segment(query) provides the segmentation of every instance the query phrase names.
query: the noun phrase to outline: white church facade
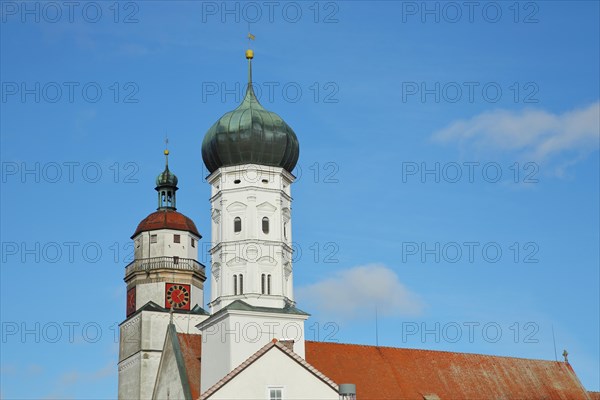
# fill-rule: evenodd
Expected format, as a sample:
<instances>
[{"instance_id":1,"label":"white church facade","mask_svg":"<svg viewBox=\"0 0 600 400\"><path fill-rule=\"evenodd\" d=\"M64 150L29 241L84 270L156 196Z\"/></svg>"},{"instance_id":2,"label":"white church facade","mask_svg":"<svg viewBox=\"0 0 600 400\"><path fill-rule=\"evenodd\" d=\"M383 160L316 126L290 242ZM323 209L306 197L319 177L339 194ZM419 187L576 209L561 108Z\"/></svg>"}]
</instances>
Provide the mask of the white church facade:
<instances>
[{"instance_id":1,"label":"white church facade","mask_svg":"<svg viewBox=\"0 0 600 400\"><path fill-rule=\"evenodd\" d=\"M245 97L237 108L223 115L207 132L202 143L202 158L210 173L206 180L211 188L211 230L210 297L207 311L204 307L204 287L207 277L206 267L198 261L199 242L202 238L193 221L176 209L177 177L169 170L167 149L165 169L155 180L159 208L141 221L131 238L134 243L134 260L126 266L124 279L127 286L126 318L120 326L118 398L123 400L178 399L258 399L275 400L308 399L457 399L461 398L496 399L593 399L595 395L585 391L569 363L421 350L305 341L304 322L310 317L294 301L292 251L292 171L299 158L299 141L291 127L278 115L265 109L258 101L252 87L252 50L247 50L248 84Z\"/></svg>"}]
</instances>

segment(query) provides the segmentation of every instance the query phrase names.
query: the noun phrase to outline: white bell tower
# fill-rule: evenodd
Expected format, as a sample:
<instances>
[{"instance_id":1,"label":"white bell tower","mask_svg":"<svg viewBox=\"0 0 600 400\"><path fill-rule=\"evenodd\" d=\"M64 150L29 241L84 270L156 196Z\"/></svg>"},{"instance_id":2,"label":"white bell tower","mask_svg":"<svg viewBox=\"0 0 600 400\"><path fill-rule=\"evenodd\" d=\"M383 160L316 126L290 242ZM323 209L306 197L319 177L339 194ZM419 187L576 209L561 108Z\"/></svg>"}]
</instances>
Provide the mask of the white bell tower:
<instances>
[{"instance_id":1,"label":"white bell tower","mask_svg":"<svg viewBox=\"0 0 600 400\"><path fill-rule=\"evenodd\" d=\"M211 290L211 312L216 312L239 299L253 306L275 307L282 308L289 304L294 304L293 296L292 269L291 204L290 187L295 177L284 168L253 164L221 167L207 178L212 190L211 202L213 246L211 250L212 263Z\"/></svg>"},{"instance_id":2,"label":"white bell tower","mask_svg":"<svg viewBox=\"0 0 600 400\"><path fill-rule=\"evenodd\" d=\"M265 109L257 100L252 85L252 68L253 50L247 50L248 68L248 86L242 103L234 110L223 115L206 133L202 146L203 161L210 172L207 180L211 187L211 232L212 236L211 261L211 316L198 325L203 337L202 352L202 364L211 366L201 370L201 392L204 392L272 339L284 339L293 344L293 350L304 358L304 322L309 315L295 307L293 292L292 239L292 200L290 188L295 179L291 172L296 164L299 156L299 146L297 138L291 127L276 114Z\"/></svg>"}]
</instances>

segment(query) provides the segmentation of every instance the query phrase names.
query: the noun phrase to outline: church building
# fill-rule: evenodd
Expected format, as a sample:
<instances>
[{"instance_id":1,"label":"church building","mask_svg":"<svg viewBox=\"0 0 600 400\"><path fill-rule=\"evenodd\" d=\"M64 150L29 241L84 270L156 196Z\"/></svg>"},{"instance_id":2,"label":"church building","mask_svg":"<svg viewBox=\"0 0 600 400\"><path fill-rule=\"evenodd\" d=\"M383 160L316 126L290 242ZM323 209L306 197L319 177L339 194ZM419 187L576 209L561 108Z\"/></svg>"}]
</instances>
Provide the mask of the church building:
<instances>
[{"instance_id":1,"label":"church building","mask_svg":"<svg viewBox=\"0 0 600 400\"><path fill-rule=\"evenodd\" d=\"M211 188L211 230L210 297L205 310L204 287L207 278L206 267L197 260L202 237L193 221L176 209L178 180L168 167L169 152L165 149L165 167L156 180L158 208L139 223L131 238L134 243L134 260L125 267L126 299L126 320L121 323L118 371L118 397L123 400L210 399L318 400L417 399L435 400L458 399L577 399L600 400L600 393L586 392L568 361L561 362L472 354L309 341L305 340L305 321L310 317L294 300L292 253L292 172L299 158L299 141L291 127L278 115L265 109L259 102L252 87L253 50L247 50L248 82L244 99L237 108L225 114L207 131L202 144L202 158L210 174L206 179Z\"/></svg>"}]
</instances>

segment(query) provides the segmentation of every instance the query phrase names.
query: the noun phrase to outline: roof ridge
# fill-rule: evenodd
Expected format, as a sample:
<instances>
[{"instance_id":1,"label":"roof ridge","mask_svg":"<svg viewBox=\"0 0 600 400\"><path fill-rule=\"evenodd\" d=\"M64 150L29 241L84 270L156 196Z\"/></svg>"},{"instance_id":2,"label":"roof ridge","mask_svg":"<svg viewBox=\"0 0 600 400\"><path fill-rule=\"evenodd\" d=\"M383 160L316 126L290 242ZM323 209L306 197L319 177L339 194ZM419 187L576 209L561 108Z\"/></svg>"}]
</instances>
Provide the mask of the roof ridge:
<instances>
[{"instance_id":1,"label":"roof ridge","mask_svg":"<svg viewBox=\"0 0 600 400\"><path fill-rule=\"evenodd\" d=\"M383 346L369 345L365 344L347 343L334 342L312 341L307 340L306 343L315 343L331 345L352 346L374 348L384 348L396 350L402 350L423 352L444 353L461 355L474 356L478 356L494 358L516 359L523 360L541 362L557 363L562 365L566 363L560 361L521 357L498 355L477 353L463 352L458 352L446 350L440 350L424 349L403 347Z\"/></svg>"}]
</instances>

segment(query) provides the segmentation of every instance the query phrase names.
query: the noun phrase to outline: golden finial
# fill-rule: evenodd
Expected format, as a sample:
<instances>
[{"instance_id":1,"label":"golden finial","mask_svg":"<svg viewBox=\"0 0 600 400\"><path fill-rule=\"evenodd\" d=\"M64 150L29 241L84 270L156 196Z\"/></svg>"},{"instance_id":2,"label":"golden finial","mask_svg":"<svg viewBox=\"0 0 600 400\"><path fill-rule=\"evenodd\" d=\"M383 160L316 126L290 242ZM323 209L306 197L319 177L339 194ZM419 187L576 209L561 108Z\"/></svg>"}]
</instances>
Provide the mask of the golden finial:
<instances>
[{"instance_id":1,"label":"golden finial","mask_svg":"<svg viewBox=\"0 0 600 400\"><path fill-rule=\"evenodd\" d=\"M168 157L169 153L168 146L168 137L169 136L165 135L165 148L164 153L166 161L166 165L168 168Z\"/></svg>"},{"instance_id":2,"label":"golden finial","mask_svg":"<svg viewBox=\"0 0 600 400\"><path fill-rule=\"evenodd\" d=\"M248 32L248 48L245 53L246 54L246 58L249 60L253 59L254 56L253 51L250 47L251 47L251 41L254 40L255 40L255 36L252 33ZM248 30L250 30L250 22L248 25Z\"/></svg>"}]
</instances>

